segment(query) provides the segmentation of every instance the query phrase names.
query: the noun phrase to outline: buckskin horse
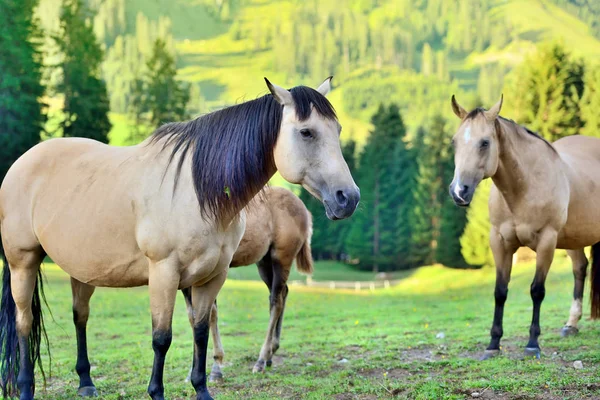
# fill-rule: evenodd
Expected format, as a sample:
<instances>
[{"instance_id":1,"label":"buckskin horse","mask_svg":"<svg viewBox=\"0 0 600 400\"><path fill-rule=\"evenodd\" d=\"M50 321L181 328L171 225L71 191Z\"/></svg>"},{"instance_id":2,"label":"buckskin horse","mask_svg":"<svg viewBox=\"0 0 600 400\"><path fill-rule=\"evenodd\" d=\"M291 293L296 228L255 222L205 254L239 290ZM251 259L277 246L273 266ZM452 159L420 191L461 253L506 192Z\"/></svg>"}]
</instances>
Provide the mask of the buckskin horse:
<instances>
[{"instance_id":1,"label":"buckskin horse","mask_svg":"<svg viewBox=\"0 0 600 400\"><path fill-rule=\"evenodd\" d=\"M333 107L325 97L331 88L329 77L316 89L300 86L287 90L266 81L270 94L187 121L163 125L140 145L119 148L80 138L59 138L40 143L21 156L9 170L0 189L0 227L4 255L3 294L0 309L0 338L2 387L5 397L18 389L22 400L32 399L34 394L34 363L40 364L40 345L44 333L40 302L43 297L40 263L47 254L71 277L73 286L73 314L77 337L77 371L80 379L79 395L95 395L86 348L86 325L89 313L89 300L96 287L130 287L148 285L152 318L152 344L154 360L148 391L152 400L164 399L163 372L166 355L172 340L172 315L178 289L190 287L194 317L194 361L191 381L198 399L211 399L206 384L206 356L211 308L224 281L233 255L243 235L246 219L243 208L265 185L277 170L288 182L301 184L323 202L327 216L331 219L347 218L355 211L360 195L341 153L339 136L341 129Z\"/></svg>"},{"instance_id":2,"label":"buckskin horse","mask_svg":"<svg viewBox=\"0 0 600 400\"><path fill-rule=\"evenodd\" d=\"M577 324L582 315L582 299L588 262L583 248L592 245L591 291L591 317L596 320L600 315L600 204L597 199L600 181L600 140L577 135L563 138L551 144L540 136L510 120L500 117L502 98L489 110L478 108L468 113L452 96L452 109L462 122L453 139L455 150L455 174L449 192L457 206L468 206L481 179L491 178L493 182L489 202L491 226L490 242L496 266L495 307L490 344L481 359L488 359L500 353L504 305L507 298L513 255L519 247L527 246L536 252L536 271L530 290L533 306L533 314L528 342L525 348L525 356L541 357L538 339L540 333L540 308L545 295L545 281L554 256L555 249L566 249L572 261L574 278L574 296L568 321L561 331L564 337L578 332Z\"/></svg>"}]
</instances>

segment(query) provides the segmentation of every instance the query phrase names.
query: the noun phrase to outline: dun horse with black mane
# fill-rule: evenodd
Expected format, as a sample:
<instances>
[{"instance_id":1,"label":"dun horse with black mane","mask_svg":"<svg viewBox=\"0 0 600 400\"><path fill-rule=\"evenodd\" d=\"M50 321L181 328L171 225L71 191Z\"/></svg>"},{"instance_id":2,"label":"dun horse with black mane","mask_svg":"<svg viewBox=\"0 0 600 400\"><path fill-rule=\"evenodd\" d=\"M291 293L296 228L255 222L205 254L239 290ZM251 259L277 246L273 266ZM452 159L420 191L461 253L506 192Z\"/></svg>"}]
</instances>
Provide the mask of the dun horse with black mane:
<instances>
[{"instance_id":1,"label":"dun horse with black mane","mask_svg":"<svg viewBox=\"0 0 600 400\"><path fill-rule=\"evenodd\" d=\"M91 140L71 138L48 140L34 147L16 161L7 174L0 190L0 228L5 257L2 302L0 308L0 337L2 388L5 396L19 391L21 400L32 399L34 394L34 364L40 361L41 339L44 333L40 302L43 297L40 264L47 253L71 278L73 286L73 314L77 335L77 364L81 395L95 395L86 348L86 325L89 313L89 300L96 286L115 287L149 286L154 360L148 393L155 400L164 398L163 373L165 358L172 340L171 325L177 290L190 287L194 314L194 360L191 380L198 399L210 399L205 374L210 310L225 279L233 255L243 235L246 218L243 209L278 169L288 182L301 184L322 201L329 219L347 218L355 211L360 195L341 153L339 137L341 128L333 108L324 96L330 91L330 78L316 90L302 86L287 90L267 82L271 94L185 122L165 124L141 145L123 148L110 147Z\"/></svg>"},{"instance_id":2,"label":"dun horse with black mane","mask_svg":"<svg viewBox=\"0 0 600 400\"><path fill-rule=\"evenodd\" d=\"M591 315L593 319L600 317L600 204L598 197L600 186L600 140L582 136L565 137L551 144L536 134L512 121L499 116L502 104L502 99L489 110L477 109L467 113L452 96L452 110L461 120L461 124L453 139L455 150L455 175L450 187L450 194L458 206L468 206L481 179L491 178L493 182L489 203L491 225L490 242L496 266L495 309L490 343L482 358L486 359L499 354L504 305L507 298L513 255L519 247L526 246L536 251L536 271L530 290L533 306L533 312L529 340L525 348L525 355L539 357L540 310L545 294L545 282L556 248L565 249L572 260L574 277L574 296L568 321L561 331L563 336L578 333L577 324L582 315L582 304L584 284L588 262L583 248L592 245L591 291Z\"/></svg>"}]
</instances>

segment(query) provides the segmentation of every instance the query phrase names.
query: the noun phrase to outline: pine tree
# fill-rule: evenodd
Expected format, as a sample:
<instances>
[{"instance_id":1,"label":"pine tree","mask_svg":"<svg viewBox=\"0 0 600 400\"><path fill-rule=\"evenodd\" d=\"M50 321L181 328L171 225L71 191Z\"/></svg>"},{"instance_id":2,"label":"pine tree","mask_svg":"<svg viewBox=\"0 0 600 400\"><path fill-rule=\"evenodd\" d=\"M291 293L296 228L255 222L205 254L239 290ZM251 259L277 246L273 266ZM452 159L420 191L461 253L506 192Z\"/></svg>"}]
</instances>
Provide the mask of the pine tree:
<instances>
[{"instance_id":1,"label":"pine tree","mask_svg":"<svg viewBox=\"0 0 600 400\"><path fill-rule=\"evenodd\" d=\"M91 22L92 15L81 0L64 0L60 21L60 33L54 39L62 55L62 60L59 65L63 76L57 87L57 92L64 95L64 109L65 119L59 124L64 137L88 137L106 143L111 126L108 116L110 108L109 101L105 84L100 78L100 69L104 54L102 49L96 39Z\"/></svg>"},{"instance_id":2,"label":"pine tree","mask_svg":"<svg viewBox=\"0 0 600 400\"><path fill-rule=\"evenodd\" d=\"M426 131L422 127L417 134L417 156L418 174L415 192L415 204L412 215L412 250L411 261L416 265L430 264L444 261L451 265L461 266L459 237L464 228L465 220L463 212L449 207L454 207L447 202L448 198L447 188L450 180L453 162L450 142L451 136L447 131L445 119L439 115L435 115ZM439 248L444 245L444 249Z\"/></svg>"},{"instance_id":3,"label":"pine tree","mask_svg":"<svg viewBox=\"0 0 600 400\"><path fill-rule=\"evenodd\" d=\"M39 23L34 16L34 10L37 5L37 1L29 0L5 0L0 3L0 184L11 165L22 154L38 142L46 119L43 109L44 105L40 100L44 93L44 88L40 82L41 74L42 57L39 49L42 41L42 36L38 27Z\"/></svg>"},{"instance_id":4,"label":"pine tree","mask_svg":"<svg viewBox=\"0 0 600 400\"><path fill-rule=\"evenodd\" d=\"M433 53L431 47L428 43L425 43L422 50L421 72L423 75L428 76L432 74L434 69L434 62Z\"/></svg>"},{"instance_id":5,"label":"pine tree","mask_svg":"<svg viewBox=\"0 0 600 400\"><path fill-rule=\"evenodd\" d=\"M579 101L583 93L584 66L580 61L574 61L564 47L556 43L548 45L542 45L535 54L527 58L515 71L511 76L512 80L508 85L506 92L511 93L511 101L507 103L506 112L519 123L526 125L531 129L540 133L545 138L553 142L562 137L577 134L583 125L579 107Z\"/></svg>"},{"instance_id":6,"label":"pine tree","mask_svg":"<svg viewBox=\"0 0 600 400\"><path fill-rule=\"evenodd\" d=\"M586 71L585 76L585 87L583 96L581 102L581 116L585 124L585 125L581 132L582 134L595 137L600 137L600 65L598 65L593 68Z\"/></svg>"},{"instance_id":7,"label":"pine tree","mask_svg":"<svg viewBox=\"0 0 600 400\"><path fill-rule=\"evenodd\" d=\"M177 72L174 57L168 52L165 42L158 38L154 44L152 53L146 65L147 69L145 80L146 84L147 97L144 108L150 112L150 123L152 127L157 127L164 123L186 119L187 114L185 109L189 100L189 87L184 85L176 80L176 76Z\"/></svg>"},{"instance_id":8,"label":"pine tree","mask_svg":"<svg viewBox=\"0 0 600 400\"><path fill-rule=\"evenodd\" d=\"M360 156L360 160L357 176L358 183L361 188L361 207L353 218L353 222L347 237L346 246L351 256L360 259L360 268L369 268L376 272L380 270L394 268L397 250L397 239L395 233L396 223L398 215L397 182L395 178L401 176L394 173L394 161L393 157L396 147L405 136L406 131L397 106L391 105L388 109L381 104L378 110L373 116L372 121L374 128Z\"/></svg>"}]
</instances>

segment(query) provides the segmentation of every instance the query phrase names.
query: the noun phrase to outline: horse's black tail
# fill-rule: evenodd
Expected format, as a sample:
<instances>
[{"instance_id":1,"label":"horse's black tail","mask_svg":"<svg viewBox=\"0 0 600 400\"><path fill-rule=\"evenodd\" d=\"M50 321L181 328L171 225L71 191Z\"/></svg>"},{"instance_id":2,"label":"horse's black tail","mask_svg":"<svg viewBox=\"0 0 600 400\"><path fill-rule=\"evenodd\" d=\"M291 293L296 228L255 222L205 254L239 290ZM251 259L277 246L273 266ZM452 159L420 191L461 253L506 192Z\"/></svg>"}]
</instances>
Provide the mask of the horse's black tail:
<instances>
[{"instance_id":1,"label":"horse's black tail","mask_svg":"<svg viewBox=\"0 0 600 400\"><path fill-rule=\"evenodd\" d=\"M12 295L11 284L11 275L8 263L2 247L2 242L0 236L0 257L3 263L2 292L0 303L0 387L2 391L3 398L8 398L17 394L17 379L19 371L20 359L18 344L18 336L16 326L16 306ZM33 317L32 326L28 342L29 350L29 355L32 365L38 364L45 384L46 380L41 358L41 343L43 338L49 355L48 340L42 314L42 301L46 303L43 288L43 278L40 267L37 278L32 299L32 309Z\"/></svg>"},{"instance_id":2,"label":"horse's black tail","mask_svg":"<svg viewBox=\"0 0 600 400\"><path fill-rule=\"evenodd\" d=\"M591 317L593 319L600 319L600 242L592 245L592 263L590 277L590 281Z\"/></svg>"}]
</instances>

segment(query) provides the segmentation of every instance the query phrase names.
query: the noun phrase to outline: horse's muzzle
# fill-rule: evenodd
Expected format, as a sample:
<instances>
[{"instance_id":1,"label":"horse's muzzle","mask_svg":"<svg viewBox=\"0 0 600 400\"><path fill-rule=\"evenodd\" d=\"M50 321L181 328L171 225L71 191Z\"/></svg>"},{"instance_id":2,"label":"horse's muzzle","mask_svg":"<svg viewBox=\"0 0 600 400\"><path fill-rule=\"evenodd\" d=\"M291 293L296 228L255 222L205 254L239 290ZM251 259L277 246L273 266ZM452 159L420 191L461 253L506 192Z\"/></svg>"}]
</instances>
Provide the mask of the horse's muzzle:
<instances>
[{"instance_id":1,"label":"horse's muzzle","mask_svg":"<svg viewBox=\"0 0 600 400\"><path fill-rule=\"evenodd\" d=\"M338 220L350 217L355 211L360 200L360 190L355 184L354 187L346 189L339 189L331 192L334 193L327 193L327 195L323 196L323 202L327 217L332 220Z\"/></svg>"},{"instance_id":2,"label":"horse's muzzle","mask_svg":"<svg viewBox=\"0 0 600 400\"><path fill-rule=\"evenodd\" d=\"M459 188L456 184L451 184L449 189L449 193L453 200L455 204L462 207L466 207L470 205L475 190L471 187L466 185L461 185Z\"/></svg>"}]
</instances>

